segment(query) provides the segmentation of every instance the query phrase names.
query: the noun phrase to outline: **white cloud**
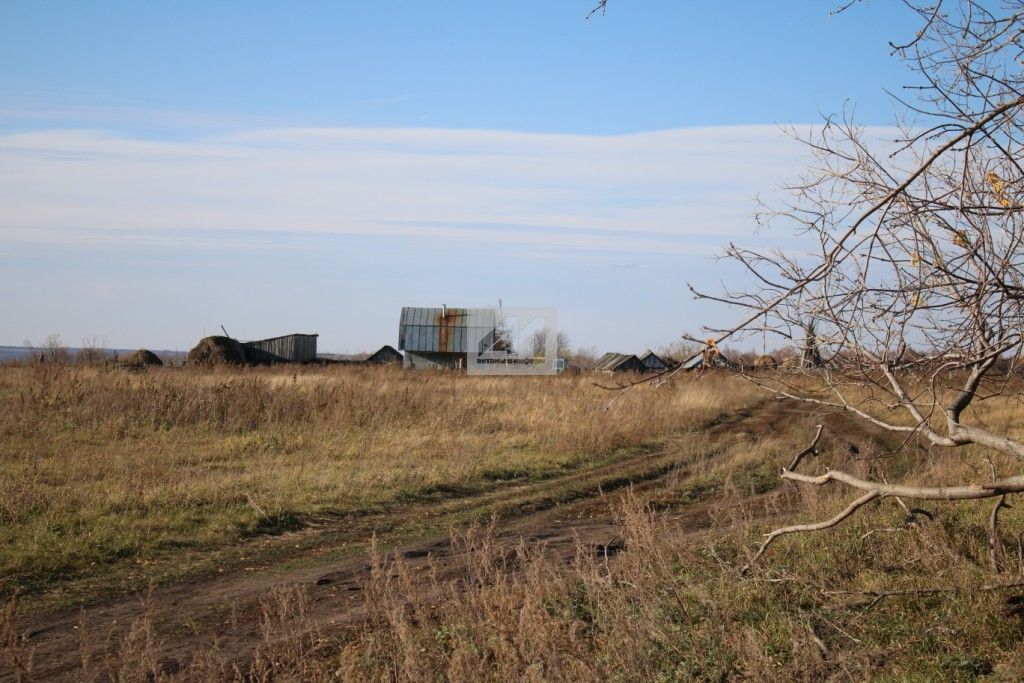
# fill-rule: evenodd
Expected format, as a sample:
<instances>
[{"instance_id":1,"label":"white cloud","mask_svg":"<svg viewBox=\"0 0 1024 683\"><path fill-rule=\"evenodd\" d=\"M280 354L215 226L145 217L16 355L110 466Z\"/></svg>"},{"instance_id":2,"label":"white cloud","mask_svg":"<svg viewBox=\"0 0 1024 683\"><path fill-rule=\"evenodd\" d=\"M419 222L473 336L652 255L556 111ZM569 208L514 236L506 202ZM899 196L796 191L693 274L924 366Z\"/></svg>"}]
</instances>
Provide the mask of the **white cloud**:
<instances>
[{"instance_id":1,"label":"white cloud","mask_svg":"<svg viewBox=\"0 0 1024 683\"><path fill-rule=\"evenodd\" d=\"M751 234L752 195L769 193L799 170L802 148L772 125L674 130L615 136L560 135L473 130L343 128L246 130L220 136L174 140L136 137L98 130L45 130L0 136L0 240L28 241L87 240L114 232L123 242L154 242L170 231L216 232L215 242L237 234L239 243L259 245L282 233L414 236L508 246L642 252L689 252L735 236Z\"/></svg>"}]
</instances>

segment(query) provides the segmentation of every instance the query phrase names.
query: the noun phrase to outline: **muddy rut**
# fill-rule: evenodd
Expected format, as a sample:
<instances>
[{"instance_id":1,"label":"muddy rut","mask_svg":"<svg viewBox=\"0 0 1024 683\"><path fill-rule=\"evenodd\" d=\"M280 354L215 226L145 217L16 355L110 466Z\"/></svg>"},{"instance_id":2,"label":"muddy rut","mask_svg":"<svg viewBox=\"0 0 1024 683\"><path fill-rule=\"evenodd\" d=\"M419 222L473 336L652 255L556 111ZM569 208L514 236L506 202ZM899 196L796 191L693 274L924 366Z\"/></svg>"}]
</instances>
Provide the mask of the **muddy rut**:
<instances>
[{"instance_id":1,"label":"muddy rut","mask_svg":"<svg viewBox=\"0 0 1024 683\"><path fill-rule=\"evenodd\" d=\"M243 667L262 636L259 625L262 604L274 589L300 587L309 595L304 623L330 629L357 622L363 609L363 590L371 568L364 544L372 533L398 528L410 519L430 517L435 529L451 528L472 519L497 518L494 542L512 547L522 542L542 544L545 553L572 558L580 544L597 552L615 552L620 530L610 511L627 491L641 500L657 500L673 482L684 482L696 457L712 462L741 434L765 437L813 423L806 408L787 402L767 401L751 409L726 416L703 431L681 435L657 450L637 453L602 466L536 482L503 485L479 495L440 501L422 501L356 520L320 519L307 528L272 539L277 548L258 562L220 574L112 599L74 611L29 613L22 620L33 656L32 676L50 680L79 680L83 645L89 641L120 642L144 616L150 623L165 673L187 677L189 660L216 640L219 652ZM401 556L414 570L430 564L439 578L460 576L467 559L452 547L447 534L435 534L388 549L391 554ZM677 516L682 529L695 534L704 533L727 506L752 505L751 499L696 504L682 508ZM326 550L343 543L362 543L359 552L334 560ZM0 680L13 680L13 672L0 670Z\"/></svg>"}]
</instances>

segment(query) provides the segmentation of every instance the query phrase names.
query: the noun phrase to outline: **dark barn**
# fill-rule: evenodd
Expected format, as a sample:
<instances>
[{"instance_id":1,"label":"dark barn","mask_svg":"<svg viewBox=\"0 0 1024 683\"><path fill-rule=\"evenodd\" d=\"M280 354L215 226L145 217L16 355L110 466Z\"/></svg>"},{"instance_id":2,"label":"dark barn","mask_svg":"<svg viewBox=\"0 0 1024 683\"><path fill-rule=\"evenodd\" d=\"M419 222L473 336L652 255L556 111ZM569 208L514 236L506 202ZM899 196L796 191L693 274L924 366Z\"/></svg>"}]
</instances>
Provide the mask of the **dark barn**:
<instances>
[{"instance_id":1,"label":"dark barn","mask_svg":"<svg viewBox=\"0 0 1024 683\"><path fill-rule=\"evenodd\" d=\"M660 357L652 351L648 350L640 355L639 359L644 371L655 372L665 371L671 367L668 361Z\"/></svg>"},{"instance_id":2,"label":"dark barn","mask_svg":"<svg viewBox=\"0 0 1024 683\"><path fill-rule=\"evenodd\" d=\"M644 368L640 360L637 356L630 354L624 354L613 352L608 352L601 357L595 369L599 371L608 372L642 372Z\"/></svg>"},{"instance_id":3,"label":"dark barn","mask_svg":"<svg viewBox=\"0 0 1024 683\"><path fill-rule=\"evenodd\" d=\"M403 355L398 351L389 345L385 345L368 357L364 362L368 364L382 364L403 363L404 359Z\"/></svg>"},{"instance_id":4,"label":"dark barn","mask_svg":"<svg viewBox=\"0 0 1024 683\"><path fill-rule=\"evenodd\" d=\"M317 342L318 334L313 334L292 334L256 341L245 342L241 344L247 361L251 363L262 364L289 362L290 363L307 363L317 361Z\"/></svg>"}]
</instances>

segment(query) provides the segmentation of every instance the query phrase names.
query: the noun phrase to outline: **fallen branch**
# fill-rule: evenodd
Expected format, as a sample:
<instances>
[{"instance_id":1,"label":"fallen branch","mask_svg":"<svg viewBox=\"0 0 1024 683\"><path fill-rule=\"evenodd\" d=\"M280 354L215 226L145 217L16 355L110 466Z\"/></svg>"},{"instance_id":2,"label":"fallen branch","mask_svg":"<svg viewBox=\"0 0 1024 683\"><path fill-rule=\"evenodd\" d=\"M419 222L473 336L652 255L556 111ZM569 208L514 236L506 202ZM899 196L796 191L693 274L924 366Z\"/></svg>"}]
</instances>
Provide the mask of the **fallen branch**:
<instances>
[{"instance_id":1,"label":"fallen branch","mask_svg":"<svg viewBox=\"0 0 1024 683\"><path fill-rule=\"evenodd\" d=\"M807 475L796 472L796 468L807 454L815 452L822 433L820 424L811 444L796 455L788 468L783 469L781 475L783 479L819 486L824 486L832 482L839 482L866 492L834 517L824 521L789 526L776 529L768 533L752 559L740 569L740 574L746 574L778 537L788 534L823 530L834 527L851 516L862 507L875 499L894 498L906 509L901 498L924 500L969 500L999 497L990 517L990 551L994 570L999 570L1002 550L997 531L998 515L1001 508L1006 506L1006 494L1024 492L1024 475L981 484L934 487L922 487L892 484L866 480L839 470L829 470L820 475Z\"/></svg>"},{"instance_id":2,"label":"fallen branch","mask_svg":"<svg viewBox=\"0 0 1024 683\"><path fill-rule=\"evenodd\" d=\"M771 543L780 536L795 533L821 530L833 527L845 520L864 505L881 496L880 492L873 490L854 501L845 509L833 518L821 522L796 525L777 529L766 535L766 538L751 561L740 570L741 575L747 573L752 565L760 558Z\"/></svg>"},{"instance_id":3,"label":"fallen branch","mask_svg":"<svg viewBox=\"0 0 1024 683\"><path fill-rule=\"evenodd\" d=\"M1017 493L1024 492L1024 475L986 483L955 486L931 487L922 487L888 484L861 479L845 472L837 470L830 470L821 475L813 476L805 475L787 470L783 470L781 478L821 486L837 480L851 487L867 491L874 491L885 497L901 497L922 500L966 500L990 498L1009 493Z\"/></svg>"}]
</instances>

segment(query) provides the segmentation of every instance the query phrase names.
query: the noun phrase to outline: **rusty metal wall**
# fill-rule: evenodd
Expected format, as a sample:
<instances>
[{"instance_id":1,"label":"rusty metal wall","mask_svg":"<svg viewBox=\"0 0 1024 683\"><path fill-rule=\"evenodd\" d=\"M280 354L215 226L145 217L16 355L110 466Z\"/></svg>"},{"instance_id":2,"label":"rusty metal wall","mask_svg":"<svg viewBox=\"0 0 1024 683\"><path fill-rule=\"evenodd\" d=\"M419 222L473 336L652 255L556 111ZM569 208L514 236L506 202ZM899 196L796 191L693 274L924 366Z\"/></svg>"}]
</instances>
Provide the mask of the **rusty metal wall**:
<instances>
[{"instance_id":1,"label":"rusty metal wall","mask_svg":"<svg viewBox=\"0 0 1024 683\"><path fill-rule=\"evenodd\" d=\"M470 340L475 337L493 338L496 316L493 309L440 308L426 308L402 307L399 331L399 350L435 353L467 353Z\"/></svg>"}]
</instances>

